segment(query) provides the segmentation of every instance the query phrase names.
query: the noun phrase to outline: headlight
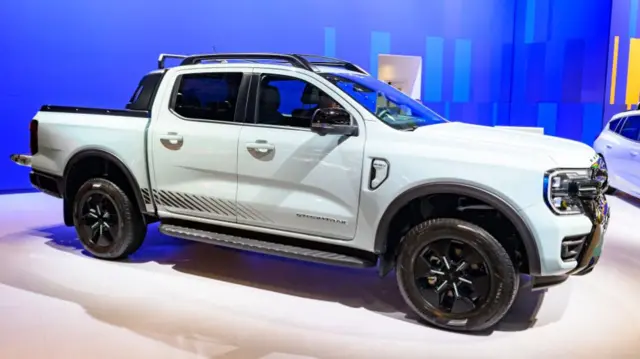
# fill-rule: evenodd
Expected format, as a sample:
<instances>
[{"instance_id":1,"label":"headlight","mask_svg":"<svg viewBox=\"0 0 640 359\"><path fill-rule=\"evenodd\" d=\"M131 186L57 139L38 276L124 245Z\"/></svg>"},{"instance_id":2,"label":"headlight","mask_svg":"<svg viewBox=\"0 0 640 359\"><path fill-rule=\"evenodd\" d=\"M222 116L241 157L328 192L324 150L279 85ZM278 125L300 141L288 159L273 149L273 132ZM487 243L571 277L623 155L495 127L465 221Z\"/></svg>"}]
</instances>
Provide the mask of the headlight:
<instances>
[{"instance_id":1,"label":"headlight","mask_svg":"<svg viewBox=\"0 0 640 359\"><path fill-rule=\"evenodd\" d=\"M556 213L561 215L580 214L584 212L580 197L576 195L575 185L577 182L590 181L592 175L591 170L586 169L584 170L555 170L545 175L544 182L544 194L547 205Z\"/></svg>"}]
</instances>

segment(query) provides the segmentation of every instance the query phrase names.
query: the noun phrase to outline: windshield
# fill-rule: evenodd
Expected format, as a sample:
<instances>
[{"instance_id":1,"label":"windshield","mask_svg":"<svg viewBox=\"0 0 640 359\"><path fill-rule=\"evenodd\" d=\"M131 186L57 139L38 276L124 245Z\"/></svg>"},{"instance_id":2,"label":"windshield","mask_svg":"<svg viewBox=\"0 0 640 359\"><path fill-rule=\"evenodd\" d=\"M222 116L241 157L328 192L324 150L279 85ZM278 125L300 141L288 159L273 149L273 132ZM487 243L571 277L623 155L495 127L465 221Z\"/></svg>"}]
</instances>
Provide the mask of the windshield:
<instances>
[{"instance_id":1,"label":"windshield","mask_svg":"<svg viewBox=\"0 0 640 359\"><path fill-rule=\"evenodd\" d=\"M373 77L347 73L335 74L326 73L321 75L340 88L351 97L362 105L379 119L391 127L401 130L412 130L418 127L449 122L437 113L388 84L378 80Z\"/></svg>"}]
</instances>

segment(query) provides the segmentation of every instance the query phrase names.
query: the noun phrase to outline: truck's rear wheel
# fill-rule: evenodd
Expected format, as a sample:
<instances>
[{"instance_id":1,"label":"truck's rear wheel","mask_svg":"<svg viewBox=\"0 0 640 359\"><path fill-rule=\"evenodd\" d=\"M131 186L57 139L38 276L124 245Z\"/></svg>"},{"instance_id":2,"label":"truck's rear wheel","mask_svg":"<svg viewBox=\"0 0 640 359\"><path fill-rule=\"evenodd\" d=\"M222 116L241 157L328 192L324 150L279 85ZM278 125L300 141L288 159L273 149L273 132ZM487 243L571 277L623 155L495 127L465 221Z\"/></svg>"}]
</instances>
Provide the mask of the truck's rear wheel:
<instances>
[{"instance_id":1,"label":"truck's rear wheel","mask_svg":"<svg viewBox=\"0 0 640 359\"><path fill-rule=\"evenodd\" d=\"M87 251L97 258L112 260L124 258L136 251L140 246L146 235L146 226L138 209L125 192L114 183L106 179L100 178L95 178L89 180L82 185L76 194L73 206L73 217L76 230L80 240Z\"/></svg>"},{"instance_id":2,"label":"truck's rear wheel","mask_svg":"<svg viewBox=\"0 0 640 359\"><path fill-rule=\"evenodd\" d=\"M417 225L408 232L402 243L396 270L399 287L404 298L412 309L424 320L438 327L458 331L476 331L490 328L503 318L510 308L518 291L519 277L507 252L493 236L477 225L456 219L433 219Z\"/></svg>"}]
</instances>

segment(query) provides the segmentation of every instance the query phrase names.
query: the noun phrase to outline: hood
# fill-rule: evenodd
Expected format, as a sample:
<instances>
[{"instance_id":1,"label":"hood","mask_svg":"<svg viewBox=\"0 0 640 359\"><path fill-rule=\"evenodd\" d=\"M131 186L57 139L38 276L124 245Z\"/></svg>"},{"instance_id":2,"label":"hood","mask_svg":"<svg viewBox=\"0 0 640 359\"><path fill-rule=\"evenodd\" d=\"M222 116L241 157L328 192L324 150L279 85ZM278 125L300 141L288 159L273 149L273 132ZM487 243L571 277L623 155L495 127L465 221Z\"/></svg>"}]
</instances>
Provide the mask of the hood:
<instances>
[{"instance_id":1,"label":"hood","mask_svg":"<svg viewBox=\"0 0 640 359\"><path fill-rule=\"evenodd\" d=\"M537 155L546 155L560 168L589 168L597 159L597 154L592 148L580 142L556 137L510 129L468 124L457 122L448 123L421 127L412 132L417 136L433 136L440 139L469 144L469 150L476 146L485 146L503 149L501 153L521 156L533 153Z\"/></svg>"}]
</instances>

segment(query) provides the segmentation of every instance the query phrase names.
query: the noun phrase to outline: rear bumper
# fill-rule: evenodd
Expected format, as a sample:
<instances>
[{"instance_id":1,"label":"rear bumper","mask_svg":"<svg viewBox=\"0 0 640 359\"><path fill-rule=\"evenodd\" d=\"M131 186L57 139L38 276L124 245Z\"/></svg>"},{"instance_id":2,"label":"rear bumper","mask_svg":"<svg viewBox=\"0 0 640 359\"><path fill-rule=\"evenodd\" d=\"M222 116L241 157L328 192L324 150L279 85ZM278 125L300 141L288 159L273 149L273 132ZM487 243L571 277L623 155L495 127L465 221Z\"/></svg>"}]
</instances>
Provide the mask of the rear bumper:
<instances>
[{"instance_id":1,"label":"rear bumper","mask_svg":"<svg viewBox=\"0 0 640 359\"><path fill-rule=\"evenodd\" d=\"M30 181L33 187L42 192L57 198L63 198L64 188L64 183L62 177L35 170L32 170L29 175ZM21 166L31 167L32 156L19 154L14 154L10 156L11 161Z\"/></svg>"},{"instance_id":2,"label":"rear bumper","mask_svg":"<svg viewBox=\"0 0 640 359\"><path fill-rule=\"evenodd\" d=\"M38 171L32 170L29 175L32 186L37 189L46 194L53 196L57 198L63 198L63 181L61 177L45 173Z\"/></svg>"}]
</instances>

